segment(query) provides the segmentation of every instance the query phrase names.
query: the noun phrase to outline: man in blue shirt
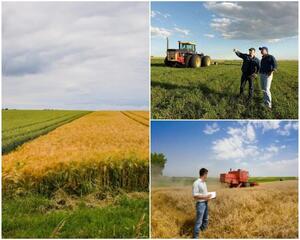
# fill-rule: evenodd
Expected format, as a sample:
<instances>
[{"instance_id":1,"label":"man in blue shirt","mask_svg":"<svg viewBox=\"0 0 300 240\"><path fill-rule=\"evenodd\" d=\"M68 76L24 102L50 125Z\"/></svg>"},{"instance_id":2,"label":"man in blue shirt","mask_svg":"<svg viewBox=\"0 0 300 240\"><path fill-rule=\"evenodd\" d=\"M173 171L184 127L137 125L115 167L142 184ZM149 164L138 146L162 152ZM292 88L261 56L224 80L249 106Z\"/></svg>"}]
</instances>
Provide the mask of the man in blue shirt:
<instances>
[{"instance_id":1,"label":"man in blue shirt","mask_svg":"<svg viewBox=\"0 0 300 240\"><path fill-rule=\"evenodd\" d=\"M264 97L263 98L264 102L264 106L268 107L270 110L272 107L272 101L271 94L270 90L273 77L273 72L277 70L277 64L276 60L273 56L268 53L268 48L266 47L260 47L259 50L261 51L262 57L260 71L260 75L261 85Z\"/></svg>"},{"instance_id":2,"label":"man in blue shirt","mask_svg":"<svg viewBox=\"0 0 300 240\"><path fill-rule=\"evenodd\" d=\"M241 79L240 90L240 97L243 94L246 83L249 82L249 93L248 100L251 100L253 96L254 88L254 81L259 71L260 64L258 58L255 57L255 48L250 48L249 50L249 54L242 53L236 49L232 50L235 52L237 56L243 59L243 64L241 69L242 73Z\"/></svg>"}]
</instances>

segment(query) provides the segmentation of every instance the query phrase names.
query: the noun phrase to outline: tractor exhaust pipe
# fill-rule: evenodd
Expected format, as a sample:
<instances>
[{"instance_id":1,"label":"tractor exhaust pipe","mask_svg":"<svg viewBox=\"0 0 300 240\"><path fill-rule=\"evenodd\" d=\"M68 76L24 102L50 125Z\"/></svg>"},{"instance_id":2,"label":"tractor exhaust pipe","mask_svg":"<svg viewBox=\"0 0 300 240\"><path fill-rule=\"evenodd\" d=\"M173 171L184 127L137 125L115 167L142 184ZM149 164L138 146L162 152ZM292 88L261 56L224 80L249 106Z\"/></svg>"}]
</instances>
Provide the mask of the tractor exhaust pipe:
<instances>
[{"instance_id":1,"label":"tractor exhaust pipe","mask_svg":"<svg viewBox=\"0 0 300 240\"><path fill-rule=\"evenodd\" d=\"M166 38L167 42L167 51L169 48L169 41L168 37Z\"/></svg>"}]
</instances>

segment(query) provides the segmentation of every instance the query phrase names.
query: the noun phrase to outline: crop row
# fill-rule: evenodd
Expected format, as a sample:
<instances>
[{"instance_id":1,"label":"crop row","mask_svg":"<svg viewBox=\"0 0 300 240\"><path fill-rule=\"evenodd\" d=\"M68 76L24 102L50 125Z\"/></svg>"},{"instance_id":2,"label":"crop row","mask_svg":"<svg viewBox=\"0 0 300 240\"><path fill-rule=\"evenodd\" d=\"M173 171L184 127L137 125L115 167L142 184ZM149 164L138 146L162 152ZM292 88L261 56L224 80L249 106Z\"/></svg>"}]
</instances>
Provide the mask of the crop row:
<instances>
[{"instance_id":1,"label":"crop row","mask_svg":"<svg viewBox=\"0 0 300 240\"><path fill-rule=\"evenodd\" d=\"M58 116L54 113L55 117L37 122L32 117L30 120L26 119L25 122L27 121L27 124L19 126L15 125L14 128L9 126L3 129L2 134L2 154L8 153L13 150L17 147L25 142L33 139L41 135L45 134L61 125L68 123L86 114L88 112L78 111L74 111L61 114ZM31 120L34 122L30 123L30 121Z\"/></svg>"}]
</instances>

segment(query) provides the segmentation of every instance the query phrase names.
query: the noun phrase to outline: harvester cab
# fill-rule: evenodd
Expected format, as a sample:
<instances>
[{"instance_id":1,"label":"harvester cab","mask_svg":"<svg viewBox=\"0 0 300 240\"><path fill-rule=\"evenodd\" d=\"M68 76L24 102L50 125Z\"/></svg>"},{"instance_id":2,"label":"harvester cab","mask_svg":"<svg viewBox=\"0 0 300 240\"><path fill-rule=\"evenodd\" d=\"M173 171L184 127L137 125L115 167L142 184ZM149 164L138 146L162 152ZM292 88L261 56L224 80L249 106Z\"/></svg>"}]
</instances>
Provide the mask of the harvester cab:
<instances>
[{"instance_id":1,"label":"harvester cab","mask_svg":"<svg viewBox=\"0 0 300 240\"><path fill-rule=\"evenodd\" d=\"M169 46L169 42L167 37L167 55L164 62L166 66L175 67L187 67L196 68L209 66L211 64L211 60L209 56L206 56L202 53L197 53L196 48L196 44L191 42L186 42L178 41L178 49L170 49Z\"/></svg>"}]
</instances>

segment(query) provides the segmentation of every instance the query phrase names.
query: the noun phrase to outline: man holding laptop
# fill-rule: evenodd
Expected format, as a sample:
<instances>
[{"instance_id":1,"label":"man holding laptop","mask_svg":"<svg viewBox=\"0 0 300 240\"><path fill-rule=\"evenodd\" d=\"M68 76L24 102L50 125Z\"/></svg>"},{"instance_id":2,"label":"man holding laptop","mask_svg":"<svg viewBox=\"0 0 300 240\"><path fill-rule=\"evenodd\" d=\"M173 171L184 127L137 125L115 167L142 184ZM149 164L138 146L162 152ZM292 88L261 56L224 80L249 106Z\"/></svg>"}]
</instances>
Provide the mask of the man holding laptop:
<instances>
[{"instance_id":1,"label":"man holding laptop","mask_svg":"<svg viewBox=\"0 0 300 240\"><path fill-rule=\"evenodd\" d=\"M196 202L196 219L195 223L194 230L193 238L199 238L199 230L203 231L207 228L208 224L208 202L210 199L215 197L215 194L210 194L207 190L206 181L208 173L208 170L204 168L201 168L199 172L199 177L193 184L193 188L192 193L194 198Z\"/></svg>"}]
</instances>

